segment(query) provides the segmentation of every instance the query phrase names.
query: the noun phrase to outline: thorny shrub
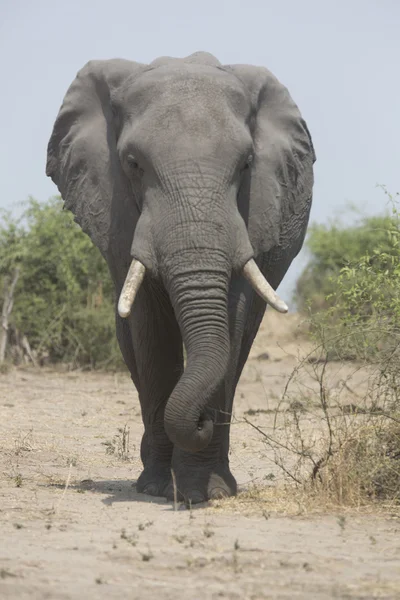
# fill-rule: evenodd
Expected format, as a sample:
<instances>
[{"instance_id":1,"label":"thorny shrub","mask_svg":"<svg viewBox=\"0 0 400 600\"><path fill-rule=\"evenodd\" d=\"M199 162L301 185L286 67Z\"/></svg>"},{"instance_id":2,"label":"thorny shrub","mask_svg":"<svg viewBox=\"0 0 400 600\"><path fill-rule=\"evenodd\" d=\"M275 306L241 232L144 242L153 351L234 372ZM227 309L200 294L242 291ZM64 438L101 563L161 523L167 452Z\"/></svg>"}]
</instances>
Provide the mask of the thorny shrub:
<instances>
[{"instance_id":1,"label":"thorny shrub","mask_svg":"<svg viewBox=\"0 0 400 600\"><path fill-rule=\"evenodd\" d=\"M374 501L400 503L400 250L400 216L396 199L388 195L391 206L391 218L386 219L386 229L380 233L381 242L365 250L362 256L343 267L332 280L332 290L327 299L328 308L310 317L310 326L316 345L313 353L299 363L290 378L275 415L274 425L271 432L259 430L286 478L313 494L323 495L329 503L351 506L358 506ZM338 384L341 363L351 359L354 366L352 376ZM309 379L304 377L307 372L313 376L314 384L310 390ZM357 389L352 389L353 381L357 382Z\"/></svg>"}]
</instances>

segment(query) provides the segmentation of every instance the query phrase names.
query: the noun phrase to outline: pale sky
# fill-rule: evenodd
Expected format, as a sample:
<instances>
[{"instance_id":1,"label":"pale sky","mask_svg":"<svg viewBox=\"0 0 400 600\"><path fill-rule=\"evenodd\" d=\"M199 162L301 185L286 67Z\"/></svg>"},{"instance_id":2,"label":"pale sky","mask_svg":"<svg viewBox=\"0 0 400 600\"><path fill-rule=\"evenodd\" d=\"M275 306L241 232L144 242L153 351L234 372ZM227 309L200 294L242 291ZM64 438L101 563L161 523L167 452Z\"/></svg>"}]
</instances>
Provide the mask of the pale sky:
<instances>
[{"instance_id":1,"label":"pale sky","mask_svg":"<svg viewBox=\"0 0 400 600\"><path fill-rule=\"evenodd\" d=\"M43 201L58 191L45 174L46 148L54 120L66 91L79 69L90 59L125 58L147 63L161 55L182 57L199 50L211 52L223 63L245 63L266 66L286 85L309 125L317 154L312 221L325 222L331 217L339 214L349 200L369 214L380 212L385 208L385 198L375 184L385 184L392 193L400 191L399 169L400 165L400 0L149 0L141 2L133 0L0 0L0 104L1 124L0 147L0 206L18 210L18 204L30 195ZM304 255L296 259L280 289L287 297L305 260Z\"/></svg>"}]
</instances>

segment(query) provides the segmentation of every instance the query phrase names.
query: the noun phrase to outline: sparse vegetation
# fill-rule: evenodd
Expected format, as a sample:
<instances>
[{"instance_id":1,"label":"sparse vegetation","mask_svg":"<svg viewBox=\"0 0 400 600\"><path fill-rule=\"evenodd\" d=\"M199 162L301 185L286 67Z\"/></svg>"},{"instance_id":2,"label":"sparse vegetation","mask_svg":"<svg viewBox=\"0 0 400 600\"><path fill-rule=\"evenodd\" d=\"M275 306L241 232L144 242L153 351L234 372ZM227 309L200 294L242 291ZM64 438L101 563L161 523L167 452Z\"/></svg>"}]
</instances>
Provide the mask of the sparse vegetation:
<instances>
[{"instance_id":1,"label":"sparse vegetation","mask_svg":"<svg viewBox=\"0 0 400 600\"><path fill-rule=\"evenodd\" d=\"M306 491L312 496L317 494L323 504L358 506L377 500L396 502L400 500L400 420L386 389L386 397L382 395L382 384L377 383L376 378L380 379L380 371L364 369L360 374L366 378L363 395L355 397L353 404L343 400L344 394L347 399L350 393L345 381L332 390L330 379L335 377L335 370L329 369L327 362L309 365L305 360L294 374L277 409L272 430L267 432L245 417L245 421L262 436L277 465L287 480ZM301 377L307 368L308 378L313 374L315 383L312 390L308 384L302 388ZM293 406L291 399L292 394L302 394L302 401Z\"/></svg>"},{"instance_id":2,"label":"sparse vegetation","mask_svg":"<svg viewBox=\"0 0 400 600\"><path fill-rule=\"evenodd\" d=\"M147 552L142 552L141 555L142 561L147 562L151 560L151 559L155 557L149 548Z\"/></svg>"},{"instance_id":3,"label":"sparse vegetation","mask_svg":"<svg viewBox=\"0 0 400 600\"><path fill-rule=\"evenodd\" d=\"M22 486L23 480L21 473L17 473L14 478L16 488L17 486L18 488Z\"/></svg>"},{"instance_id":4,"label":"sparse vegetation","mask_svg":"<svg viewBox=\"0 0 400 600\"><path fill-rule=\"evenodd\" d=\"M120 460L126 461L130 461L130 438L129 440L130 432L129 428L126 423L123 428L118 428L118 432L113 436L112 440L109 440L101 443L106 447L106 454L113 455L117 456Z\"/></svg>"},{"instance_id":5,"label":"sparse vegetation","mask_svg":"<svg viewBox=\"0 0 400 600\"><path fill-rule=\"evenodd\" d=\"M358 506L377 501L400 503L400 375L399 365L400 333L400 217L395 199L389 195L392 209L390 217L369 220L360 230L331 230L331 239L326 230L311 230L311 245L316 255L307 272L318 272L324 282L329 282L330 290L323 282L321 289L326 295L326 308L311 316L310 325L318 348L297 366L287 384L282 398L275 411L273 432L267 432L245 417L245 421L262 436L266 444L273 453L275 462L287 479L313 494L318 494L324 502L339 505ZM330 380L334 377L330 363L335 360L338 366L350 358L354 361L354 373L360 373L361 387L353 390L346 380L333 387ZM352 238L361 255L354 257L344 251ZM302 385L304 371L314 379L314 386ZM339 268L338 259L342 246L345 263ZM258 411L247 411L248 415L258 415Z\"/></svg>"},{"instance_id":6,"label":"sparse vegetation","mask_svg":"<svg viewBox=\"0 0 400 600\"><path fill-rule=\"evenodd\" d=\"M126 530L124 529L121 530L120 538L124 540L129 544L132 546L136 546L138 542L138 538L137 534L127 534Z\"/></svg>"},{"instance_id":7,"label":"sparse vegetation","mask_svg":"<svg viewBox=\"0 0 400 600\"><path fill-rule=\"evenodd\" d=\"M155 523L152 521L146 521L138 524L138 529L139 531L143 531L149 527L150 527Z\"/></svg>"},{"instance_id":8,"label":"sparse vegetation","mask_svg":"<svg viewBox=\"0 0 400 600\"><path fill-rule=\"evenodd\" d=\"M209 523L207 523L203 531L204 536L207 538L208 538L212 537L215 533L214 531L211 527Z\"/></svg>"}]
</instances>

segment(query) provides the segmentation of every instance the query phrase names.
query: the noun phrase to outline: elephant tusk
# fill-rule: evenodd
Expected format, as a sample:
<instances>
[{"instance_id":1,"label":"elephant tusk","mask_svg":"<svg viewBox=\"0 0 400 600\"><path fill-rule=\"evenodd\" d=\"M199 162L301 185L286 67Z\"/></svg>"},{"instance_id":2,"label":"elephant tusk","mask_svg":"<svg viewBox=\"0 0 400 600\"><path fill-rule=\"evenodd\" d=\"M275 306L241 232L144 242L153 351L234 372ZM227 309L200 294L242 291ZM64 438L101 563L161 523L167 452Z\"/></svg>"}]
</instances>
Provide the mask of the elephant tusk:
<instances>
[{"instance_id":1,"label":"elephant tusk","mask_svg":"<svg viewBox=\"0 0 400 600\"><path fill-rule=\"evenodd\" d=\"M243 274L261 298L262 298L276 310L279 312L284 313L288 312L288 307L285 302L281 299L279 297L265 278L258 267L254 259L250 259L245 265L243 269Z\"/></svg>"},{"instance_id":2,"label":"elephant tusk","mask_svg":"<svg viewBox=\"0 0 400 600\"><path fill-rule=\"evenodd\" d=\"M121 317L125 318L129 316L134 300L142 282L146 271L145 266L137 260L133 258L121 292L118 303L118 312Z\"/></svg>"}]
</instances>

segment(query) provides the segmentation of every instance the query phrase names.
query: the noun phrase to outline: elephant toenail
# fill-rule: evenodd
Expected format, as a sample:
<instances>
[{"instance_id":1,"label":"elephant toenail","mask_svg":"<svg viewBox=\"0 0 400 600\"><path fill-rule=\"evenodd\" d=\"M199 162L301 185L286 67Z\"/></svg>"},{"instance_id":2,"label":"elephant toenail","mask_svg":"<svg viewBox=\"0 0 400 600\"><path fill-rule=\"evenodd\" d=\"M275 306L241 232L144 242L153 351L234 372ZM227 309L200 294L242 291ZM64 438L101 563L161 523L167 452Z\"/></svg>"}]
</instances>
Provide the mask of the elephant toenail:
<instances>
[{"instance_id":1,"label":"elephant toenail","mask_svg":"<svg viewBox=\"0 0 400 600\"><path fill-rule=\"evenodd\" d=\"M209 494L210 495L210 499L218 499L227 498L229 495L226 489L216 487L211 490Z\"/></svg>"}]
</instances>

